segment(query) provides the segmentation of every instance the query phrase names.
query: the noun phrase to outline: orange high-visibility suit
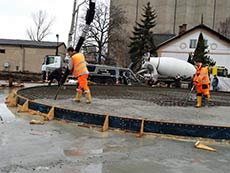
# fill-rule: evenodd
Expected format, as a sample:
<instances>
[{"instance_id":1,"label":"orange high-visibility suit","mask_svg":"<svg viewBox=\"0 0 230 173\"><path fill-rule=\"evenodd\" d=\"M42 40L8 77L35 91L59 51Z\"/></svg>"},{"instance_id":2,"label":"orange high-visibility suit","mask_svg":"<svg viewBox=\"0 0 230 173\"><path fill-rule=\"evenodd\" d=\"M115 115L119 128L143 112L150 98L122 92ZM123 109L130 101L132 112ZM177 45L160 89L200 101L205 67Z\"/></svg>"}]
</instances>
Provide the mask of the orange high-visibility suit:
<instances>
[{"instance_id":1,"label":"orange high-visibility suit","mask_svg":"<svg viewBox=\"0 0 230 173\"><path fill-rule=\"evenodd\" d=\"M193 83L196 88L197 98L197 103L196 107L201 107L202 97L203 94L207 99L208 101L210 98L210 81L208 72L208 68L206 67L202 67L201 65L197 67L196 72L196 73L193 79Z\"/></svg>"},{"instance_id":2,"label":"orange high-visibility suit","mask_svg":"<svg viewBox=\"0 0 230 173\"><path fill-rule=\"evenodd\" d=\"M88 80L87 82L89 72L88 71L86 64L85 58L83 54L81 53L75 53L77 54L73 54L71 58L72 58L73 74L74 77L78 77L78 86L77 90L76 101L80 102L81 97L83 91L86 95L86 102L89 103L91 102L91 97L90 90L88 86Z\"/></svg>"}]
</instances>

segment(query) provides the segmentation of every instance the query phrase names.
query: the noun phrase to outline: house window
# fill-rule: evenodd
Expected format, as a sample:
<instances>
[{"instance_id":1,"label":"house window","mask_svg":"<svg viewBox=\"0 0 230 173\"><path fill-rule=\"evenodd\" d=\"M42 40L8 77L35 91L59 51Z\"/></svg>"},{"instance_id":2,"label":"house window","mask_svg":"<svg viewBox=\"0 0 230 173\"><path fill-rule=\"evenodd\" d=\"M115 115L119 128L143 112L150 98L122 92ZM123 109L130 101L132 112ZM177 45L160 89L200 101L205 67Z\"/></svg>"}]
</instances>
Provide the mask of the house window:
<instances>
[{"instance_id":1,"label":"house window","mask_svg":"<svg viewBox=\"0 0 230 173\"><path fill-rule=\"evenodd\" d=\"M197 40L195 39L191 39L190 42L190 48L196 48L197 42Z\"/></svg>"},{"instance_id":2,"label":"house window","mask_svg":"<svg viewBox=\"0 0 230 173\"><path fill-rule=\"evenodd\" d=\"M0 49L0 53L6 54L5 53L5 49Z\"/></svg>"},{"instance_id":3,"label":"house window","mask_svg":"<svg viewBox=\"0 0 230 173\"><path fill-rule=\"evenodd\" d=\"M190 48L196 48L197 44L197 40L195 39L191 39L190 42ZM208 40L205 39L204 42L205 47L209 46L208 45Z\"/></svg>"}]
</instances>

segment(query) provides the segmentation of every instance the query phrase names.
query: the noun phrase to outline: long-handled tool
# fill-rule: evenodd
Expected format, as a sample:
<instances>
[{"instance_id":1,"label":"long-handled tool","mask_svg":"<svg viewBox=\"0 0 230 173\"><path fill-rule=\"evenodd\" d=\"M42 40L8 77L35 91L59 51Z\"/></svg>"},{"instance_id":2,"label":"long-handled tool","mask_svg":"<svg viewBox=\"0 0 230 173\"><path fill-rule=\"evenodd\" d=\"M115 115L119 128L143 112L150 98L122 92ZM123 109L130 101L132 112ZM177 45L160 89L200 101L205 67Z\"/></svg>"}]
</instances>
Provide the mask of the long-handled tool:
<instances>
[{"instance_id":1,"label":"long-handled tool","mask_svg":"<svg viewBox=\"0 0 230 173\"><path fill-rule=\"evenodd\" d=\"M70 75L70 70L67 68L66 68L64 73L61 77L60 81L60 85L59 85L55 95L54 100L58 99L57 98L57 96L61 88L64 84L68 78L69 73Z\"/></svg>"},{"instance_id":2,"label":"long-handled tool","mask_svg":"<svg viewBox=\"0 0 230 173\"><path fill-rule=\"evenodd\" d=\"M95 12L95 4L94 0L90 0L89 3L89 9L87 11L85 19L86 23L80 38L79 39L75 49L76 52L79 52L81 47L82 46L86 36L87 32L89 31L90 25L92 22L94 18ZM67 70L66 70L63 78L61 83L56 92L55 97L54 99L56 100L58 94L62 86L65 82L67 79L71 69L70 70L67 68L68 69L68 73L67 74Z\"/></svg>"},{"instance_id":3,"label":"long-handled tool","mask_svg":"<svg viewBox=\"0 0 230 173\"><path fill-rule=\"evenodd\" d=\"M187 101L191 100L191 95L195 87L194 85L193 85L190 91L186 96L184 104L188 102Z\"/></svg>"}]
</instances>

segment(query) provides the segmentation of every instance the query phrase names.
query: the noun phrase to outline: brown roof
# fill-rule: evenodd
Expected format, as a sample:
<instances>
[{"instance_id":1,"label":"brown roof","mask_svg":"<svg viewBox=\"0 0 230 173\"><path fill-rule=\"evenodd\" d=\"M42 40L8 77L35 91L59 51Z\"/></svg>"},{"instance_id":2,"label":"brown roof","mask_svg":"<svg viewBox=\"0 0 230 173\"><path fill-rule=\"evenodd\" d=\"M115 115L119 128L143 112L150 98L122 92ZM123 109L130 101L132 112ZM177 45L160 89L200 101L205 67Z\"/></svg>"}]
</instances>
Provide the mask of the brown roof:
<instances>
[{"instance_id":1,"label":"brown roof","mask_svg":"<svg viewBox=\"0 0 230 173\"><path fill-rule=\"evenodd\" d=\"M47 48L56 48L57 46L57 42L39 41L41 42L37 41L26 40L10 39L0 39L0 45L6 45L19 46L30 47ZM64 42L58 42L58 46L59 48L62 44L63 45L66 47Z\"/></svg>"}]
</instances>

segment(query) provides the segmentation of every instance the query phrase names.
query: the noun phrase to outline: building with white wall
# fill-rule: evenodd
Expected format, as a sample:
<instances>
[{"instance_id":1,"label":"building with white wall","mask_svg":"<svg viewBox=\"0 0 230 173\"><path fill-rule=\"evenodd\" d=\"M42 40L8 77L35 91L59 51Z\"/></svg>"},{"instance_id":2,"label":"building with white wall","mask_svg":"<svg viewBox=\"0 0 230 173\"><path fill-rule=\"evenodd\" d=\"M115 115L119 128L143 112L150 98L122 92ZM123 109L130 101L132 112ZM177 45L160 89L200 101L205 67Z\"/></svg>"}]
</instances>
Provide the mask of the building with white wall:
<instances>
[{"instance_id":1,"label":"building with white wall","mask_svg":"<svg viewBox=\"0 0 230 173\"><path fill-rule=\"evenodd\" d=\"M163 57L173 57L187 61L189 54L194 52L198 41L199 34L202 33L208 47L207 49L208 51L208 56L213 59L216 63L217 66L225 66L230 72L230 40L219 33L213 30L207 26L202 24L195 26L195 27L180 34L164 42L158 46L157 50L158 56Z\"/></svg>"}]
</instances>

